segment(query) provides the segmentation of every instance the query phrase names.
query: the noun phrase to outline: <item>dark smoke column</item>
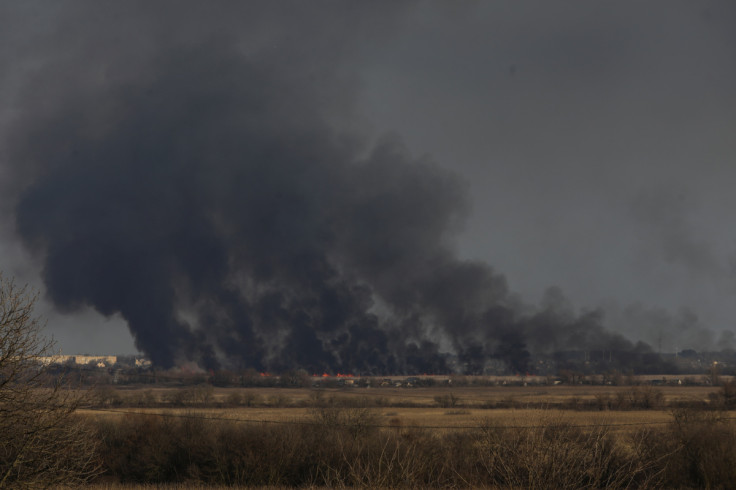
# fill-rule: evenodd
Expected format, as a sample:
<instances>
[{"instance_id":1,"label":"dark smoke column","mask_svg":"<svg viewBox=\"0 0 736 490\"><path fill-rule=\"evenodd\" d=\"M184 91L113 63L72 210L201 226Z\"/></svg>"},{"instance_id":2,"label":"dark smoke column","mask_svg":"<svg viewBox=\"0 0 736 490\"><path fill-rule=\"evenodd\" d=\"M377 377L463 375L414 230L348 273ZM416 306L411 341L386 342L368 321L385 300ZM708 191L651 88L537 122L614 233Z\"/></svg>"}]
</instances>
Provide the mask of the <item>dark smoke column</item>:
<instances>
[{"instance_id":1,"label":"dark smoke column","mask_svg":"<svg viewBox=\"0 0 736 490\"><path fill-rule=\"evenodd\" d=\"M525 371L531 351L550 351L569 341L581 346L610 342L596 317L582 320L553 312L531 313L509 294L505 278L483 263L458 260L450 246L468 208L467 188L457 176L429 161L410 157L396 138L386 138L367 148L356 136L333 130L323 93L305 81L297 66L240 54L227 42L163 53L145 74L124 83L103 83L91 90L61 92L49 107L30 104L18 120L11 153L14 165L27 169L17 184L24 187L16 206L16 227L23 241L44 263L43 276L48 294L58 308L71 311L88 304L107 316L118 312L126 319L138 346L160 367L192 360L207 368L222 366L279 370L301 368L314 372L400 373L445 372L449 369L442 351L456 353L468 372L481 372L489 357L501 358L514 371Z\"/></svg>"},{"instance_id":2,"label":"dark smoke column","mask_svg":"<svg viewBox=\"0 0 736 490\"><path fill-rule=\"evenodd\" d=\"M423 343L427 357L438 355L427 327L408 325L422 315L423 300L414 289L434 265L452 261L443 243L448 226L464 212L464 190L455 177L429 163L411 161L394 141L381 142L365 159L356 155L365 150L330 129L308 87L295 86L288 73L234 53L225 45L213 50L171 53L147 82L125 86L104 86L98 91L60 100L54 113L24 118L26 139L14 148L14 158L37 170L17 203L16 226L25 243L45 260L44 279L50 297L60 309L71 310L89 304L107 316L119 311L127 321L139 347L163 367L189 358L210 367L222 362L232 365L319 370L413 370L401 357L402 350Z\"/></svg>"}]
</instances>

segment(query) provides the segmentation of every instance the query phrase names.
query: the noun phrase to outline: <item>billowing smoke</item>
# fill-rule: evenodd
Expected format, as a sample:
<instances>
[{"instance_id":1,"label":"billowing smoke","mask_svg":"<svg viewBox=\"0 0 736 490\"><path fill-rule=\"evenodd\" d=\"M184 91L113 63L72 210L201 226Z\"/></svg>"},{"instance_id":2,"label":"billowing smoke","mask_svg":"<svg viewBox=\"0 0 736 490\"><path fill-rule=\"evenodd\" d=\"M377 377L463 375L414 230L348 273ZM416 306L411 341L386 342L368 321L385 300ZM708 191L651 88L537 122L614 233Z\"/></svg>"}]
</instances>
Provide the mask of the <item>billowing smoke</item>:
<instances>
[{"instance_id":1,"label":"billowing smoke","mask_svg":"<svg viewBox=\"0 0 736 490\"><path fill-rule=\"evenodd\" d=\"M44 261L43 278L48 296L59 309L72 311L88 305L105 315L121 314L128 324L138 347L162 367L189 360L206 367L250 367L273 370L296 368L367 373L449 371L445 352L454 353L469 372L480 371L488 358L501 359L515 371L527 370L531 354L573 349L632 350L633 344L603 328L599 310L577 315L557 288L550 289L540 307L532 308L510 293L505 278L485 263L457 259L452 241L469 209L467 186L458 176L427 159L412 157L393 135L371 142L336 124L335 107L349 103L350 84L335 70L320 68L311 73L300 60L278 59L241 49L235 41L219 39L203 45L164 50L137 76L116 76L77 90L69 89L38 100L32 88L15 123L10 154L17 188L15 213L17 232L27 247ZM53 86L47 78L35 87Z\"/></svg>"},{"instance_id":2,"label":"billowing smoke","mask_svg":"<svg viewBox=\"0 0 736 490\"><path fill-rule=\"evenodd\" d=\"M641 304L632 304L625 307L613 303L606 305L606 317L603 324L630 337L636 337L649 344L659 352L676 352L686 349L693 349L697 351L708 351L733 349L733 334L729 331L716 332L704 324L693 310L686 308L682 308L675 313L661 308L647 307Z\"/></svg>"},{"instance_id":3,"label":"billowing smoke","mask_svg":"<svg viewBox=\"0 0 736 490\"><path fill-rule=\"evenodd\" d=\"M17 204L17 230L25 242L45 258L44 282L55 305L70 310L89 304L107 316L119 312L127 320L139 348L164 367L186 359L211 367L222 364L273 369L343 370L363 372L447 371L440 349L454 351L468 365L479 365L490 356L503 358L516 370L525 370L530 349L610 347L611 336L603 332L595 313L579 318L559 304L561 293L552 291L543 312L525 316L508 291L505 279L483 263L460 261L453 256L451 238L468 209L465 184L455 175L427 160L411 158L395 138L387 138L368 147L332 129L310 91L295 85L277 69L218 45L216 49L179 52L168 57L148 83L112 87L81 97L37 125L15 154L38 172Z\"/></svg>"}]
</instances>

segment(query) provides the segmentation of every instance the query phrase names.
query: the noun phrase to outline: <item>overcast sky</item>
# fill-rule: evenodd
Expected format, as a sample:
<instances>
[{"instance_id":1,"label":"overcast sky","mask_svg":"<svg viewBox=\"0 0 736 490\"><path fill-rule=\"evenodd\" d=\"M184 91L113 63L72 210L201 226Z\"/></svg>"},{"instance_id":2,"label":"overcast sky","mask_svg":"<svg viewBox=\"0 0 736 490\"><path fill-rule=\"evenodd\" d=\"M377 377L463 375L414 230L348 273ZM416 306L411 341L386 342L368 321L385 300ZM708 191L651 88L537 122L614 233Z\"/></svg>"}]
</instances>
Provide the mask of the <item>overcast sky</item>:
<instances>
[{"instance_id":1,"label":"overcast sky","mask_svg":"<svg viewBox=\"0 0 736 490\"><path fill-rule=\"evenodd\" d=\"M415 157L424 157L458 174L469 190L472 209L454 240L460 258L481 259L506 276L510 288L530 304L538 304L549 287L558 286L576 309L604 308L607 326L666 350L728 346L722 331L736 331L736 228L732 224L736 198L736 3L729 1L623 1L573 2L526 1L484 2L265 2L237 8L232 2L77 2L48 0L0 3L0 188L1 198L0 269L44 291L42 258L17 238L15 210L18 197L30 180L12 148L16 139L27 137L26 113L41 114L73 93L145 78L160 55L182 46L203 46L224 36L234 40L239 49L305 75L303 85L331 107L332 123L371 141L388 133L401 140ZM63 352L126 353L137 351L120 315L106 318L89 308L61 314L45 299L41 309Z\"/></svg>"}]
</instances>

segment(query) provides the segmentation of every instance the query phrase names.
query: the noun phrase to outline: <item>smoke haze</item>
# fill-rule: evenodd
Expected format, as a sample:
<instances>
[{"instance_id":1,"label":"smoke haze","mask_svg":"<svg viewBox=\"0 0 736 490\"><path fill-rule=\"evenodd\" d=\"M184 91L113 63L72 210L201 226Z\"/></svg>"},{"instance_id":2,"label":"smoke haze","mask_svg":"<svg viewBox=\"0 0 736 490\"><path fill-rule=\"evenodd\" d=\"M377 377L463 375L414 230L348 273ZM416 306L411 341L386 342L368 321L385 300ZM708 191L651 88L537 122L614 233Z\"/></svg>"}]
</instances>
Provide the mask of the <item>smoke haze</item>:
<instances>
[{"instance_id":1,"label":"smoke haze","mask_svg":"<svg viewBox=\"0 0 736 490\"><path fill-rule=\"evenodd\" d=\"M734 172L721 170L735 150L722 133L711 133L702 176L655 138L669 141L690 126L680 121L648 132L649 141L636 133L647 110L633 109L641 99L624 75L652 57L632 61L631 54L654 12L623 5L608 22L593 10L525 13L518 9L382 3L367 5L327 2L310 5L269 2L207 8L194 2L108 4L40 1L3 9L8 22L0 61L13 69L4 74L2 192L4 263L28 275L39 274L50 304L65 315L88 315L88 308L126 323L138 348L162 367L192 360L203 366L369 373L448 371L446 352L454 353L469 372L480 371L488 358L500 359L517 372L527 370L532 355L569 350L649 351L663 347L704 349L728 346L731 312L733 233L716 214L702 214L731 201L720 181ZM721 89L734 79L735 38L721 28L734 9L713 3L720 20L701 20L714 40L686 47L688 59L717 45L709 59L732 64L712 69L707 99L681 104L683 118L734 128L734 95ZM669 120L681 85L701 83L676 79L669 88L676 93L648 101ZM667 63L636 87L653 95ZM682 3L669 22L700 15ZM496 24L499 16L527 29L517 32ZM632 34L619 15L637 12ZM689 285L673 292L667 284L674 277ZM593 306L580 312L560 286L578 302ZM682 48L643 45L656 53ZM616 92L620 109L606 104ZM662 162L641 163L656 154Z\"/></svg>"}]
</instances>

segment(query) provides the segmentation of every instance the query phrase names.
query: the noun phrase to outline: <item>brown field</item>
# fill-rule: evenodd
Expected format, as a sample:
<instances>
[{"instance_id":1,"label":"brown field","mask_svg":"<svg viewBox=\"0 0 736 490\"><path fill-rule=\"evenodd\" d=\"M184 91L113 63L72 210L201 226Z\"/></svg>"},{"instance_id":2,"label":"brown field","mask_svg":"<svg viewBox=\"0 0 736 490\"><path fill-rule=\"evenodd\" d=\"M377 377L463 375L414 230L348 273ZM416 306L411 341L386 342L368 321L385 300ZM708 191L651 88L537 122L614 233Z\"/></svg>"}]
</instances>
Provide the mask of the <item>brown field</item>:
<instances>
[{"instance_id":1,"label":"brown field","mask_svg":"<svg viewBox=\"0 0 736 490\"><path fill-rule=\"evenodd\" d=\"M672 420L669 405L678 402L707 402L709 394L717 388L698 386L665 386L646 389L661 393L664 401L662 409L636 410L598 410L593 407L595 401L601 397L614 397L630 393L633 387L625 386L559 385L555 386L524 386L472 387L309 389L305 388L214 388L212 403L205 407L194 406L182 407L165 406L141 408L133 407L81 409L79 413L102 418L123 416L129 413L160 414L164 416L189 416L234 420L244 423L308 423L313 415L313 405L321 403L333 403L347 405L363 405L372 407L378 425L388 427L421 427L434 430L440 430L487 425L530 427L560 422L583 426L592 425L613 425L618 430L628 430L643 425L661 425ZM258 398L259 403L254 407L228 406L225 402L232 393L249 394ZM157 400L164 400L179 388L157 388L150 390ZM439 407L434 397L451 395L457 399L452 407ZM124 396L143 388L126 388L118 391ZM587 407L586 409L569 409L571 403Z\"/></svg>"},{"instance_id":2,"label":"brown field","mask_svg":"<svg viewBox=\"0 0 736 490\"><path fill-rule=\"evenodd\" d=\"M214 388L214 401L224 403L229 395L235 392L243 394L253 394L258 396L265 402L281 397L292 406L307 403L319 392L325 397L351 398L372 400L383 399L388 404L421 404L430 406L435 404L434 398L439 395L453 394L458 397L463 405L482 405L489 402L497 403L506 401L555 404L564 403L574 398L582 401L593 400L602 395L614 396L631 391L632 386L566 385L555 386L496 386L488 387L468 386L458 387L402 388L385 387L377 388L328 388L324 389L304 388ZM707 401L709 394L717 391L718 387L706 386L679 386L665 385L650 388L663 394L665 402L682 401ZM149 391L160 400L181 388L153 388L137 386L138 387L121 387L117 390L124 395L144 391Z\"/></svg>"},{"instance_id":3,"label":"brown field","mask_svg":"<svg viewBox=\"0 0 736 490\"><path fill-rule=\"evenodd\" d=\"M663 410L601 411L581 411L549 409L498 409L490 410L453 408L390 408L385 410L374 409L377 416L377 425L388 428L423 428L430 430L443 431L466 428L476 428L489 425L504 427L535 427L548 425L552 423L563 423L581 426L612 426L618 430L629 430L646 425L664 425L672 420L670 412ZM136 409L124 408L101 412L97 410L80 410L80 413L87 414L97 417L122 417L130 413L158 414L165 416L234 420L244 423L309 423L312 416L309 408L236 408L202 409L180 408Z\"/></svg>"},{"instance_id":4,"label":"brown field","mask_svg":"<svg viewBox=\"0 0 736 490\"><path fill-rule=\"evenodd\" d=\"M390 387L290 388L216 388L203 384L173 387L101 387L90 393L91 406L78 410L97 434L102 471L90 488L111 490L161 488L401 488L736 488L736 417L733 385L718 387L681 385L651 386L574 385Z\"/></svg>"}]
</instances>

